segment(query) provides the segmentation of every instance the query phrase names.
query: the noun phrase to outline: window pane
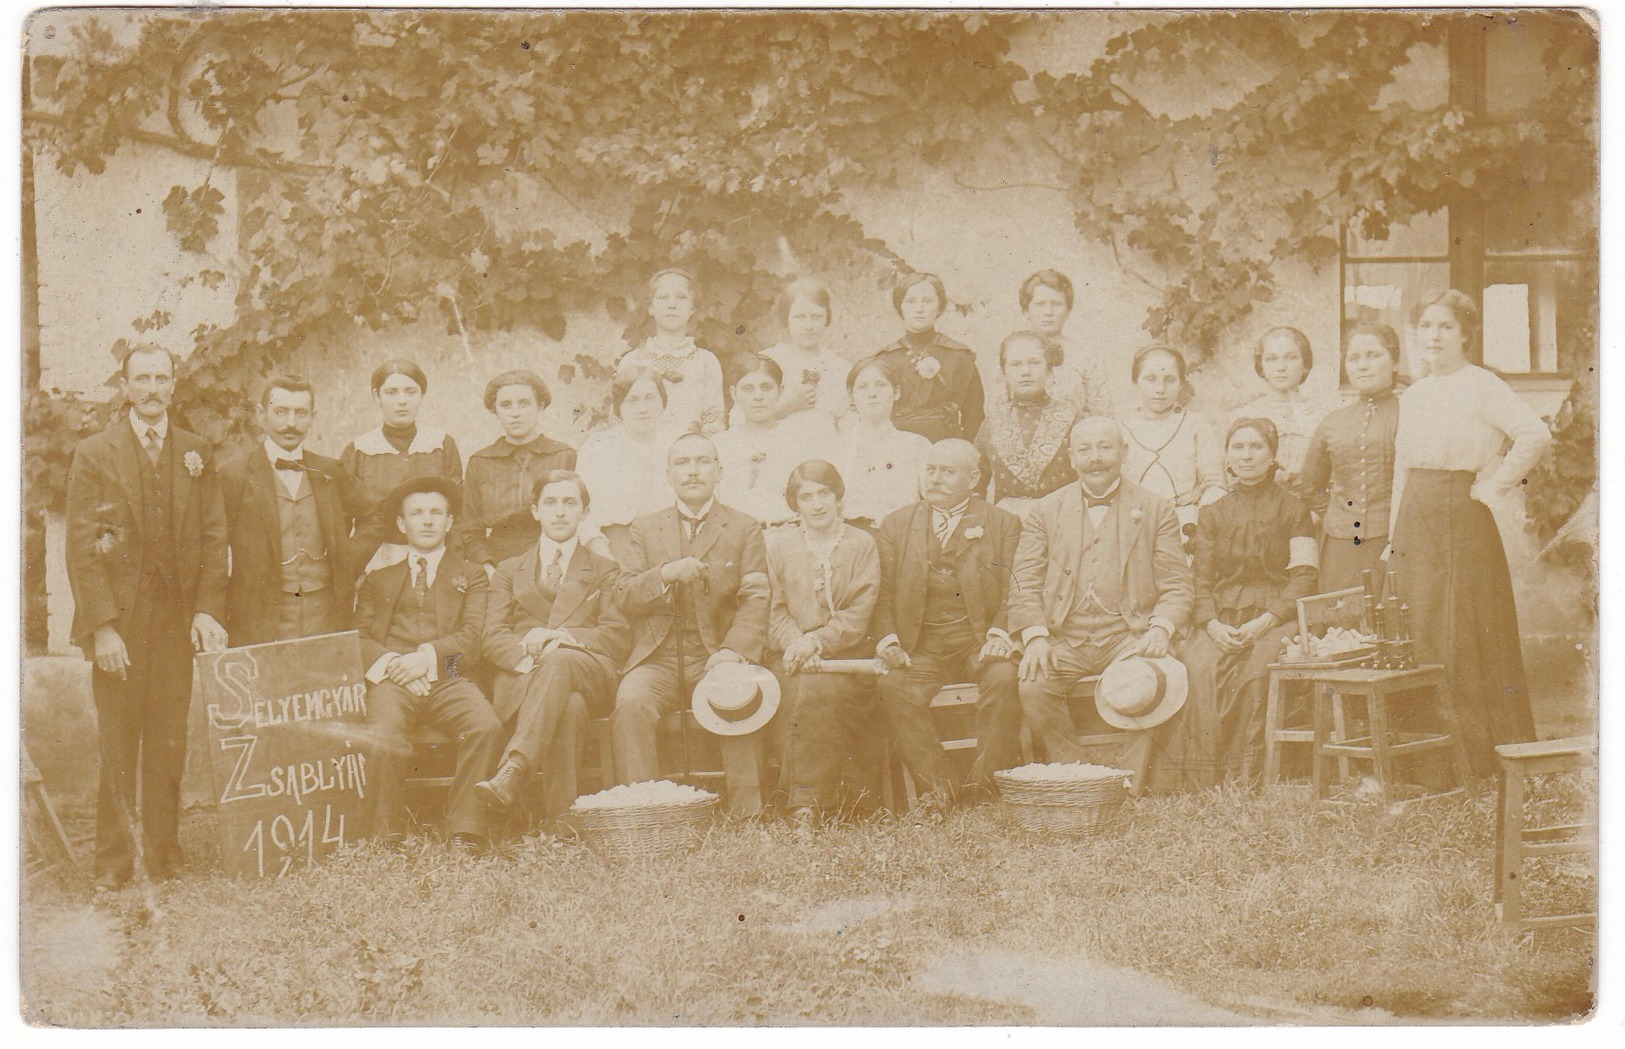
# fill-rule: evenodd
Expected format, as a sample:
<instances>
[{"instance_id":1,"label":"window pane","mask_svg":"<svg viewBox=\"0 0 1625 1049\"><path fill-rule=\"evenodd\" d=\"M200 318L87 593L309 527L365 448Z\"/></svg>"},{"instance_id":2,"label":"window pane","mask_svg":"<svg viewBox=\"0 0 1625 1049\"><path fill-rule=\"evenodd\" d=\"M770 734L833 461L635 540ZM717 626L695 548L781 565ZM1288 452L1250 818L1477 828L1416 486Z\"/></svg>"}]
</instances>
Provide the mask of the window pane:
<instances>
[{"instance_id":1,"label":"window pane","mask_svg":"<svg viewBox=\"0 0 1625 1049\"><path fill-rule=\"evenodd\" d=\"M1577 359L1591 359L1590 341L1594 340L1595 269L1585 262L1543 260L1539 261L1493 261L1486 264L1483 303L1484 365L1508 373L1548 373L1573 371Z\"/></svg>"},{"instance_id":2,"label":"window pane","mask_svg":"<svg viewBox=\"0 0 1625 1049\"><path fill-rule=\"evenodd\" d=\"M1347 231L1347 254L1353 256L1424 256L1445 257L1449 249L1448 209L1416 216L1410 223L1392 225L1384 239L1366 239L1356 222L1350 224Z\"/></svg>"},{"instance_id":3,"label":"window pane","mask_svg":"<svg viewBox=\"0 0 1625 1049\"><path fill-rule=\"evenodd\" d=\"M1407 381L1418 373L1411 365L1414 340L1409 331L1409 317L1418 301L1449 288L1449 265L1443 262L1433 263L1352 263L1344 265L1344 323L1360 322L1387 325L1400 335L1403 349L1401 368L1402 377Z\"/></svg>"}]
</instances>

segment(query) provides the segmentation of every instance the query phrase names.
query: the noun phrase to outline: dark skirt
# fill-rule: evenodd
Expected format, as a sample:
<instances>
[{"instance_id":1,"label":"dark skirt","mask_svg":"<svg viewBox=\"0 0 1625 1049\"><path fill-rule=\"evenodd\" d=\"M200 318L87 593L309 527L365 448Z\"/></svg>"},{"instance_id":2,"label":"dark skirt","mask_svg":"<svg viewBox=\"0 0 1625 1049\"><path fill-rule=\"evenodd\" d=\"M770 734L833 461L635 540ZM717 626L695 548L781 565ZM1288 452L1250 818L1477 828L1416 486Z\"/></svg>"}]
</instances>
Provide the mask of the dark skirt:
<instances>
[{"instance_id":1,"label":"dark skirt","mask_svg":"<svg viewBox=\"0 0 1625 1049\"><path fill-rule=\"evenodd\" d=\"M1469 496L1474 477L1469 471L1411 470L1407 476L1393 538L1392 563L1401 600L1409 606L1418 662L1445 665L1452 700L1473 771L1477 776L1493 776L1497 765L1495 745L1534 740L1536 735L1525 677L1512 583L1500 535L1490 509Z\"/></svg>"},{"instance_id":2,"label":"dark skirt","mask_svg":"<svg viewBox=\"0 0 1625 1049\"><path fill-rule=\"evenodd\" d=\"M1363 571L1372 570L1381 578L1380 560L1387 542L1386 537L1375 537L1367 539L1341 538L1323 535L1321 546L1321 559L1319 573L1319 592L1324 593L1363 585Z\"/></svg>"}]
</instances>

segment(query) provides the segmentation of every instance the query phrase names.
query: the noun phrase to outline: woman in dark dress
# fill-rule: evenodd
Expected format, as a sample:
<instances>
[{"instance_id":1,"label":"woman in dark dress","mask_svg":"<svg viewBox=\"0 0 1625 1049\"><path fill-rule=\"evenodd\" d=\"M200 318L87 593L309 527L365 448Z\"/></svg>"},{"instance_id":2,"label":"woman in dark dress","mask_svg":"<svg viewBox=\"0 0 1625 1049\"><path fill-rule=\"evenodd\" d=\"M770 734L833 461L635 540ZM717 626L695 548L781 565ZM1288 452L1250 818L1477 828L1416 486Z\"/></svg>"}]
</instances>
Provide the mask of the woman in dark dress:
<instances>
[{"instance_id":1,"label":"woman in dark dress","mask_svg":"<svg viewBox=\"0 0 1625 1049\"><path fill-rule=\"evenodd\" d=\"M892 290L892 302L906 326L904 336L876 351L902 383L893 421L899 429L919 433L933 443L951 436L974 440L983 423L985 392L972 349L935 331L935 324L948 305L943 281L934 274L916 273L903 276Z\"/></svg>"},{"instance_id":2,"label":"woman in dark dress","mask_svg":"<svg viewBox=\"0 0 1625 1049\"><path fill-rule=\"evenodd\" d=\"M1273 480L1279 436L1269 420L1244 418L1231 424L1225 442L1227 466L1235 481L1229 494L1200 510L1194 546L1195 598L1192 637L1181 654L1189 672L1189 697L1179 713L1155 731L1149 774L1150 789L1157 791L1197 790L1233 779L1253 781L1259 773L1269 665L1280 658L1284 641L1296 628L1296 599L1316 593L1318 547L1307 506Z\"/></svg>"},{"instance_id":3,"label":"woman in dark dress","mask_svg":"<svg viewBox=\"0 0 1625 1049\"><path fill-rule=\"evenodd\" d=\"M485 566L489 576L500 562L525 551L540 536L540 525L531 512L529 497L535 482L552 470L575 470L578 455L574 449L550 438L541 432L541 413L551 404L551 393L543 380L531 371L518 370L501 373L488 383L484 392L485 408L497 417L504 433L496 441L470 455L467 465L462 513L456 524L463 543L463 554L469 561Z\"/></svg>"},{"instance_id":4,"label":"woman in dark dress","mask_svg":"<svg viewBox=\"0 0 1625 1049\"><path fill-rule=\"evenodd\" d=\"M460 483L463 475L461 457L453 438L443 430L418 425L417 419L428 385L425 373L415 362L395 358L377 367L371 378L372 395L380 413L381 427L360 435L342 450L340 460L356 479L360 503L353 531L356 559L370 571L405 559L405 543L395 524L395 510L381 505L386 495L406 479L422 476L448 477Z\"/></svg>"},{"instance_id":5,"label":"woman in dark dress","mask_svg":"<svg viewBox=\"0 0 1625 1049\"><path fill-rule=\"evenodd\" d=\"M1036 500L1078 479L1069 456L1069 432L1077 416L1072 405L1049 393L1048 382L1052 369L1050 348L1038 332L1021 331L1006 337L1000 345L999 360L1006 396L998 398L975 443L989 462L992 480L991 493L997 506L1021 516Z\"/></svg>"}]
</instances>

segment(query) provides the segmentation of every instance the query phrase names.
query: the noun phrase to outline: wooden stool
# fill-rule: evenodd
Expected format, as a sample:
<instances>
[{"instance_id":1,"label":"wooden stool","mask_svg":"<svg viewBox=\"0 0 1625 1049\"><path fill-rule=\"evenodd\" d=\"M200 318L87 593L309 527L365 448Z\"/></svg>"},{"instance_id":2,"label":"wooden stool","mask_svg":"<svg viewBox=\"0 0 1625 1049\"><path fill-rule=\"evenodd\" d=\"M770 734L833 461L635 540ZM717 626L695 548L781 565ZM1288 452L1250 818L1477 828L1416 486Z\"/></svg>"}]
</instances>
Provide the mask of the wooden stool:
<instances>
[{"instance_id":1,"label":"wooden stool","mask_svg":"<svg viewBox=\"0 0 1625 1049\"><path fill-rule=\"evenodd\" d=\"M1446 688L1446 676L1442 665L1425 665L1406 670L1328 669L1313 672L1314 747L1312 776L1316 799L1327 796L1323 765L1328 758L1352 758L1371 761L1385 807L1392 802L1395 757L1438 750L1450 754L1458 785L1445 793L1470 790L1471 778L1466 752ZM1397 695L1429 691L1445 728L1441 731L1407 737L1390 728L1390 704ZM1368 715L1368 736L1332 741L1329 711L1332 695L1366 699Z\"/></svg>"},{"instance_id":2,"label":"wooden stool","mask_svg":"<svg viewBox=\"0 0 1625 1049\"><path fill-rule=\"evenodd\" d=\"M1285 710L1281 695L1281 682L1313 681L1317 670L1288 664L1271 664L1268 686L1264 735L1265 751L1263 781L1265 785L1277 783L1280 777L1280 743L1313 743L1315 738L1313 727L1288 728L1284 726ZM1341 695L1334 693L1332 699L1332 737L1335 742L1343 742L1347 738L1344 711ZM1337 758L1340 778L1346 779L1349 773L1347 756Z\"/></svg>"},{"instance_id":3,"label":"wooden stool","mask_svg":"<svg viewBox=\"0 0 1625 1049\"><path fill-rule=\"evenodd\" d=\"M1596 821L1532 828L1525 828L1525 785L1531 777L1545 774L1574 772L1597 765L1597 740L1593 737L1562 739L1496 746L1500 769L1498 797L1494 900L1503 931L1509 936L1516 936L1525 930L1596 923L1596 912L1555 915L1524 916L1522 909L1522 865L1525 857L1560 854L1593 854L1597 843L1585 833L1597 829Z\"/></svg>"}]
</instances>

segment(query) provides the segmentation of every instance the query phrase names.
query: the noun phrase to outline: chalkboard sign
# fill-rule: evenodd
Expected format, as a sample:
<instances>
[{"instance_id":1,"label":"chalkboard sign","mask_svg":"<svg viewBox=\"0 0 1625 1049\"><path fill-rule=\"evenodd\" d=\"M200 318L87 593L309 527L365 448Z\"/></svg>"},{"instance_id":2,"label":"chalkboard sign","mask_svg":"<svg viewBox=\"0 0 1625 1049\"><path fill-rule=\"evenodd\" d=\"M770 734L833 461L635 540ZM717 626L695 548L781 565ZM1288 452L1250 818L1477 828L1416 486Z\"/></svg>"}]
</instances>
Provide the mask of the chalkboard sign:
<instances>
[{"instance_id":1,"label":"chalkboard sign","mask_svg":"<svg viewBox=\"0 0 1625 1049\"><path fill-rule=\"evenodd\" d=\"M230 649L198 656L199 686L209 731L211 760L224 868L231 876L278 877L301 865L320 861L340 844L368 836L374 804L369 795L367 770L366 693L357 633L353 631Z\"/></svg>"}]
</instances>

